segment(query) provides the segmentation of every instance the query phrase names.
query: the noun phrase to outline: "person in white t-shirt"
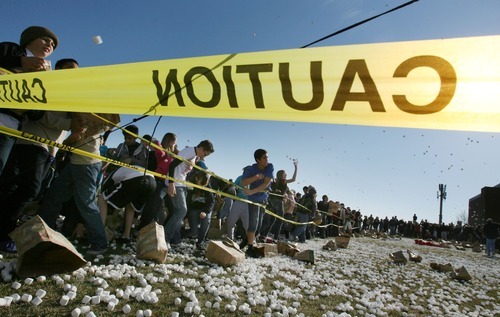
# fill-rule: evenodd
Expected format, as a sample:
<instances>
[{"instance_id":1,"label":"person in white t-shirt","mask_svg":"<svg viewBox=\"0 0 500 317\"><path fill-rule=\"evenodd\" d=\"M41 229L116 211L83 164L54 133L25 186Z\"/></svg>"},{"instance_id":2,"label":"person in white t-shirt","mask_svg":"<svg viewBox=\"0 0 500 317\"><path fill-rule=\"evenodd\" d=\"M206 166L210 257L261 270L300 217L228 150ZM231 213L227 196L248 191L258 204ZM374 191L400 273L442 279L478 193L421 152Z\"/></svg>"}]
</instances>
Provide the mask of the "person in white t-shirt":
<instances>
[{"instance_id":1,"label":"person in white t-shirt","mask_svg":"<svg viewBox=\"0 0 500 317\"><path fill-rule=\"evenodd\" d=\"M177 244L180 243L180 230L183 220L187 213L187 188L185 184L176 180L185 181L187 175L193 168L197 160L203 159L214 152L214 148L212 144L209 140L203 140L195 147L187 147L180 151L177 155L183 159L175 158L169 167L169 176L167 193L171 199L172 205L172 211L165 223L164 222L165 238L167 243Z\"/></svg>"}]
</instances>

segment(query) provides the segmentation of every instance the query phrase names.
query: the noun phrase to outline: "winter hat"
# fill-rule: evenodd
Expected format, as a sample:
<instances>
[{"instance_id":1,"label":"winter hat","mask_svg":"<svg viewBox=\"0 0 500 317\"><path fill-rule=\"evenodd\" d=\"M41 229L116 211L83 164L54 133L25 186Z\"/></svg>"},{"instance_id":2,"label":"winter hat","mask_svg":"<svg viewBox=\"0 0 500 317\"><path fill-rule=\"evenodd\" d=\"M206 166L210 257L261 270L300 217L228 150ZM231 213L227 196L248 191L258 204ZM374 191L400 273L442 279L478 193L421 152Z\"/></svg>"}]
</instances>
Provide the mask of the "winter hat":
<instances>
[{"instance_id":1,"label":"winter hat","mask_svg":"<svg viewBox=\"0 0 500 317\"><path fill-rule=\"evenodd\" d=\"M316 194L317 194L317 193L316 189L312 186L309 186L308 189L308 193L313 195Z\"/></svg>"},{"instance_id":2,"label":"winter hat","mask_svg":"<svg viewBox=\"0 0 500 317\"><path fill-rule=\"evenodd\" d=\"M22 32L20 40L20 46L24 48L32 41L38 38L43 37L49 37L53 40L54 44L54 50L55 50L58 44L58 39L56 35L50 30L46 28L38 26L30 26Z\"/></svg>"}]
</instances>

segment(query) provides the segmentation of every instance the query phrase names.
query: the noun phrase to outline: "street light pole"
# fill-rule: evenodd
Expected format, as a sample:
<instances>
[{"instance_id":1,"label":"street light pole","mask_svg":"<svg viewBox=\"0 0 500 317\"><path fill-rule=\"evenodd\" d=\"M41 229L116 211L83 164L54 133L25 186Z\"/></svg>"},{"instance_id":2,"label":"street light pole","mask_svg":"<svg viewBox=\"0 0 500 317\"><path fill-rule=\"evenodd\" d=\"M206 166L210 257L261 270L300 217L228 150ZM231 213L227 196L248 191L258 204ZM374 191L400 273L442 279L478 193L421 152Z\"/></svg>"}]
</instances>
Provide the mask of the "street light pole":
<instances>
[{"instance_id":1,"label":"street light pole","mask_svg":"<svg viewBox=\"0 0 500 317\"><path fill-rule=\"evenodd\" d=\"M439 184L439 190L437 193L437 198L441 199L440 200L440 204L439 219L439 225L443 224L442 223L442 215L443 203L443 199L446 199L446 194L447 196L446 189L446 185L442 184Z\"/></svg>"}]
</instances>

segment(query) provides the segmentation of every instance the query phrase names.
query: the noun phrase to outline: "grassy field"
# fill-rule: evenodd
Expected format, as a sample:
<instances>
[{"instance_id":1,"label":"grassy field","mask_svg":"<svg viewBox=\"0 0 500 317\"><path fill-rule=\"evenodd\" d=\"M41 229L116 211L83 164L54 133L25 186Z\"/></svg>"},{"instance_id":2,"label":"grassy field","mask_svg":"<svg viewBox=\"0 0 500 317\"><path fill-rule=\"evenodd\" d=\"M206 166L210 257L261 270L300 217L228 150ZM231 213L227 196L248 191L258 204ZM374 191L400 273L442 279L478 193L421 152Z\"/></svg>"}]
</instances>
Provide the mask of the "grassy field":
<instances>
[{"instance_id":1,"label":"grassy field","mask_svg":"<svg viewBox=\"0 0 500 317\"><path fill-rule=\"evenodd\" d=\"M167 262L163 264L138 260L133 256L133 248L125 249L118 248L102 258L95 259L86 266L72 273L49 276L45 282L34 281L30 286L23 279L14 276L13 281L0 283L0 298L16 294L34 297L41 288L47 292L38 306L21 300L6 307L0 307L0 316L69 316L77 308L85 310L87 305L91 312L80 316L109 316L124 315L123 306L130 305L130 316L150 315L155 316L171 316L177 312L182 316L233 316L237 315L274 316L500 316L500 258L489 259L482 253L475 253L468 249L461 251L451 248L442 248L416 245L412 239L375 239L367 237L351 238L348 248L331 251L321 250L327 240L312 240L297 246L302 250L310 249L315 251L315 264L301 262L282 255L257 259L248 259L239 265L225 268L210 263L192 245L184 245L168 256ZM467 282L454 279L449 274L430 269L430 262L445 264L450 263L455 269L464 266L473 278ZM419 263L409 262L405 265L394 264L388 253L408 249L419 254L424 259ZM65 306L60 305L61 297L73 291L76 296ZM117 301L114 310L110 311L105 301ZM16 258L3 255L0 266ZM85 305L81 301L92 297L95 302ZM12 287L14 280L22 284L18 290Z\"/></svg>"}]
</instances>

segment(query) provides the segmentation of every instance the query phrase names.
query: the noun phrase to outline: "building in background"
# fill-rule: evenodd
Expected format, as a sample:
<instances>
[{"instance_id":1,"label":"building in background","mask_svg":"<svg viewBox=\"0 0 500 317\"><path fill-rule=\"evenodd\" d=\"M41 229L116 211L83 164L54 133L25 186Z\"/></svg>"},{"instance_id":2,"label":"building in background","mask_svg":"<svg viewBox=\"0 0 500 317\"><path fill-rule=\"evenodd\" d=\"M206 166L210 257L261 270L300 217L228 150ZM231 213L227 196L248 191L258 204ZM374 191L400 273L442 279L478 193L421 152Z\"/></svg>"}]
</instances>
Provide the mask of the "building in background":
<instances>
[{"instance_id":1,"label":"building in background","mask_svg":"<svg viewBox=\"0 0 500 317\"><path fill-rule=\"evenodd\" d=\"M495 222L500 223L500 184L493 187L483 187L480 194L473 197L469 199L469 203L468 224L472 226L481 225L485 223L486 219L491 218Z\"/></svg>"}]
</instances>

